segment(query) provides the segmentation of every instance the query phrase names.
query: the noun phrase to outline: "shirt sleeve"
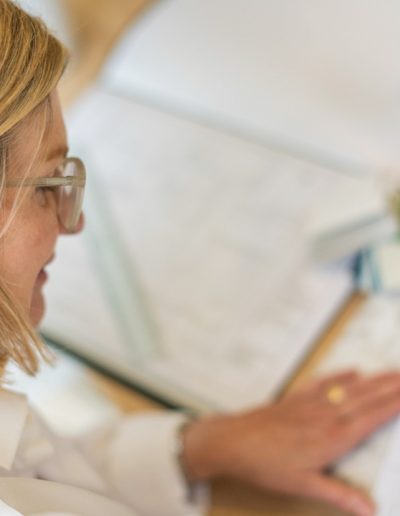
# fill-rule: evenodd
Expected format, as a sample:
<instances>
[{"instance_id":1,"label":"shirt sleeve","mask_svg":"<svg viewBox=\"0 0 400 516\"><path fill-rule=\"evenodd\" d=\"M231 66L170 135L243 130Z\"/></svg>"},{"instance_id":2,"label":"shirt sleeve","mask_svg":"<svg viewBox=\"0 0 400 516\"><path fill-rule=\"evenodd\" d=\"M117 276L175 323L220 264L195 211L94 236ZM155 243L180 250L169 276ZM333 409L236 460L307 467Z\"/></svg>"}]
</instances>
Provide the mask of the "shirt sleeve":
<instances>
[{"instance_id":1,"label":"shirt sleeve","mask_svg":"<svg viewBox=\"0 0 400 516\"><path fill-rule=\"evenodd\" d=\"M108 481L123 499L127 503L144 516L200 516L205 514L208 504L208 487L204 484L188 485L177 459L177 437L178 429L186 419L184 414L172 412L168 414L153 412L124 418L110 428L98 432L86 438L83 444L83 450L102 472Z\"/></svg>"}]
</instances>

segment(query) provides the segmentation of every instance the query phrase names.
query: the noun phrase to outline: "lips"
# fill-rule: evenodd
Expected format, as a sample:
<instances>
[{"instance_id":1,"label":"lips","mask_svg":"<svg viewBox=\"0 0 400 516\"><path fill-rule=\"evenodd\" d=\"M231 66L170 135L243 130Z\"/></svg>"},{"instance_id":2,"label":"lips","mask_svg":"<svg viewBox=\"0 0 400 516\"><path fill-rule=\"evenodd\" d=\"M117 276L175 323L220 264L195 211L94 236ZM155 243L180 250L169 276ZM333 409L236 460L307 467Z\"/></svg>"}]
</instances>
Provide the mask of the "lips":
<instances>
[{"instance_id":1,"label":"lips","mask_svg":"<svg viewBox=\"0 0 400 516\"><path fill-rule=\"evenodd\" d=\"M40 270L36 280L38 284L43 284L47 281L48 277L48 274L45 268L48 265L55 259L55 254L53 254L50 258L44 265L42 269Z\"/></svg>"},{"instance_id":2,"label":"lips","mask_svg":"<svg viewBox=\"0 0 400 516\"><path fill-rule=\"evenodd\" d=\"M41 269L37 277L37 283L42 284L43 284L46 282L48 278L48 273L44 270L46 269Z\"/></svg>"}]
</instances>

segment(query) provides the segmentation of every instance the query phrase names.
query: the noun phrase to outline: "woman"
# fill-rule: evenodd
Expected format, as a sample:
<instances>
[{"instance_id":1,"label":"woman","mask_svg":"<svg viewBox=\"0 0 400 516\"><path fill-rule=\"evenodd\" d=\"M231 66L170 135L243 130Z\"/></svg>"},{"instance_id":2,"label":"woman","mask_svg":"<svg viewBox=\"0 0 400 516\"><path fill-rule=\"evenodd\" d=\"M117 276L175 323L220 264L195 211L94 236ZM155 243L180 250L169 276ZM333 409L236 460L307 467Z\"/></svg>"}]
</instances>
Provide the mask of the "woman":
<instances>
[{"instance_id":1,"label":"woman","mask_svg":"<svg viewBox=\"0 0 400 516\"><path fill-rule=\"evenodd\" d=\"M0 438L0 515L30 514L120 515L200 515L207 511L205 481L223 476L239 479L262 488L319 499L360 516L374 514L373 503L368 496L324 473L327 467L400 411L400 374L391 372L368 378L349 371L315 382L275 403L242 413L189 422L180 414L150 414L128 418L92 436L80 449L52 434L28 406L24 397L4 389L0 390L0 412L2 419ZM36 374L40 357L49 358L46 350L33 328L39 324L44 312L43 285L47 278L45 267L52 260L59 235L81 231L83 224L81 206L85 173L80 159L67 158L67 140L56 89L67 60L65 50L38 20L30 17L9 0L0 0L0 230L1 240L0 267L0 349L3 362L11 359L29 374Z\"/></svg>"}]
</instances>

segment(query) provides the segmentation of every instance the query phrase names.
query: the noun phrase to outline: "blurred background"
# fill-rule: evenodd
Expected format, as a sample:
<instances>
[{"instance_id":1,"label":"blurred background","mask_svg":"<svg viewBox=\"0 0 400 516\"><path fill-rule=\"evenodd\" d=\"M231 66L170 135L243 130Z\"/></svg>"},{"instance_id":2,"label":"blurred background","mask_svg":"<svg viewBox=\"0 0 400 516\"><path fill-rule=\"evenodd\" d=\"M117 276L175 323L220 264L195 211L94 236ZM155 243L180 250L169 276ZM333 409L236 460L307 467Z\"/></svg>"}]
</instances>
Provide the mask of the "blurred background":
<instances>
[{"instance_id":1,"label":"blurred background","mask_svg":"<svg viewBox=\"0 0 400 516\"><path fill-rule=\"evenodd\" d=\"M20 5L41 16L67 46L71 52L72 59L62 86L62 96L65 103L71 101L83 87L93 80L100 68L103 61L124 28L146 9L154 0L116 0L112 2L105 0L21 0Z\"/></svg>"}]
</instances>

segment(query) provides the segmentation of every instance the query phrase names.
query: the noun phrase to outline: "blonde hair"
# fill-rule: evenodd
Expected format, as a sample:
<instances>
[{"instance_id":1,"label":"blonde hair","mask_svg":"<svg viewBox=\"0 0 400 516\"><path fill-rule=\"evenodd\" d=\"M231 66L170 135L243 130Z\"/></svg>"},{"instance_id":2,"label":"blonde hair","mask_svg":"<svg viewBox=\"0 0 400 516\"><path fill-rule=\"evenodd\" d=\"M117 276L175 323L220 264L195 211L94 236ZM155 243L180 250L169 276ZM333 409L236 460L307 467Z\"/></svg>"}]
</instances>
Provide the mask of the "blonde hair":
<instances>
[{"instance_id":1,"label":"blonde hair","mask_svg":"<svg viewBox=\"0 0 400 516\"><path fill-rule=\"evenodd\" d=\"M68 57L67 51L57 39L50 33L45 25L40 19L30 16L11 0L0 0L0 204L4 197L4 191L7 174L9 170L9 148L18 136L18 125L49 99L50 94L56 87L66 65ZM28 318L5 284L0 278L0 364L12 359L26 372L32 375L37 372L40 358L50 359L50 354L32 326Z\"/></svg>"}]
</instances>

